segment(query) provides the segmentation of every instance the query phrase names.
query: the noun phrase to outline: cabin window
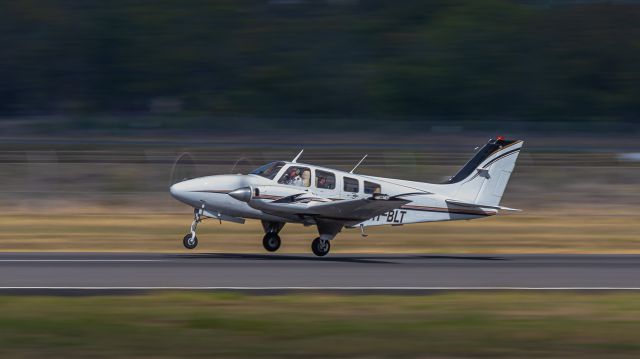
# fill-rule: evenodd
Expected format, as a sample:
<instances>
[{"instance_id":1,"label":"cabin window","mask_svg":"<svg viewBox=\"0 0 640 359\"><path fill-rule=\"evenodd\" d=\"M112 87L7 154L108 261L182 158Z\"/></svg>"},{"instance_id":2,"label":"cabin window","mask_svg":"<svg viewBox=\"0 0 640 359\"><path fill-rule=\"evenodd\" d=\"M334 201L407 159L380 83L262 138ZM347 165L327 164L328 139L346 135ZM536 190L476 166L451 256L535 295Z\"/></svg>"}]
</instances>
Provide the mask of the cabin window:
<instances>
[{"instance_id":1,"label":"cabin window","mask_svg":"<svg viewBox=\"0 0 640 359\"><path fill-rule=\"evenodd\" d=\"M343 187L345 192L351 192L358 193L359 191L359 182L357 179L346 177L344 177L344 185Z\"/></svg>"},{"instance_id":2,"label":"cabin window","mask_svg":"<svg viewBox=\"0 0 640 359\"><path fill-rule=\"evenodd\" d=\"M364 193L367 194L372 194L381 193L381 187L379 184L371 182L365 181L364 182Z\"/></svg>"},{"instance_id":3,"label":"cabin window","mask_svg":"<svg viewBox=\"0 0 640 359\"><path fill-rule=\"evenodd\" d=\"M296 186L303 187L309 187L311 183L311 172L309 168L305 167L294 166L290 166L284 173L279 180L278 183L283 184Z\"/></svg>"},{"instance_id":4,"label":"cabin window","mask_svg":"<svg viewBox=\"0 0 640 359\"><path fill-rule=\"evenodd\" d=\"M316 170L316 187L320 189L335 189L336 185L336 179L334 174L333 173L320 170Z\"/></svg>"},{"instance_id":5,"label":"cabin window","mask_svg":"<svg viewBox=\"0 0 640 359\"><path fill-rule=\"evenodd\" d=\"M284 165L286 163L282 162L273 162L268 164L267 164L260 167L250 173L251 174L257 175L273 180L277 174Z\"/></svg>"}]
</instances>

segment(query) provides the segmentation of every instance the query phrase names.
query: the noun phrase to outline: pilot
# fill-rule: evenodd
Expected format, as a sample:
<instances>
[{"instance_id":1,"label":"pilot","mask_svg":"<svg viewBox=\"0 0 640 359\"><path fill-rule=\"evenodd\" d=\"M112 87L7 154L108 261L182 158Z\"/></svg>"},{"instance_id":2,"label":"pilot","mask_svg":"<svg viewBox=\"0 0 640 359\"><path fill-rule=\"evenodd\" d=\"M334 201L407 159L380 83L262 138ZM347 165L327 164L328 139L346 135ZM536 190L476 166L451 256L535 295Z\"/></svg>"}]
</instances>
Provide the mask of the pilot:
<instances>
[{"instance_id":1,"label":"pilot","mask_svg":"<svg viewBox=\"0 0 640 359\"><path fill-rule=\"evenodd\" d=\"M299 174L300 170L297 168L292 168L291 172L289 174L289 179L288 184L296 186L303 186L303 180L300 176Z\"/></svg>"}]
</instances>

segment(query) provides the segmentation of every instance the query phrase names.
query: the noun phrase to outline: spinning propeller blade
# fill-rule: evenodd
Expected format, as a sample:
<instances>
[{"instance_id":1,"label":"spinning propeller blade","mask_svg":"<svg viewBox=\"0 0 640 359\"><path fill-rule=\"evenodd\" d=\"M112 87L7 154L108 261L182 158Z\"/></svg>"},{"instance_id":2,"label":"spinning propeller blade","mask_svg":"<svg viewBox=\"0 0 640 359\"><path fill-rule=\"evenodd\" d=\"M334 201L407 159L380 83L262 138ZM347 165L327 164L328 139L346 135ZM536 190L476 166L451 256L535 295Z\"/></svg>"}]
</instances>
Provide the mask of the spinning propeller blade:
<instances>
[{"instance_id":1,"label":"spinning propeller blade","mask_svg":"<svg viewBox=\"0 0 640 359\"><path fill-rule=\"evenodd\" d=\"M205 175L228 174L233 174L240 173L245 174L251 171L256 167L251 159L246 156L241 156L235 161L233 163L229 171L225 171L224 169L225 165L221 167L222 163L230 163L225 161L217 164L218 160L213 160L210 164L214 165L214 169L212 170L210 165L206 173L199 173L198 170L206 171L197 164L194 157L189 152L184 152L177 157L172 166L170 177L170 185L183 181Z\"/></svg>"},{"instance_id":2,"label":"spinning propeller blade","mask_svg":"<svg viewBox=\"0 0 640 359\"><path fill-rule=\"evenodd\" d=\"M170 181L170 185L190 179L197 177L197 166L195 161L189 152L185 152L178 156L174 162L171 170Z\"/></svg>"}]
</instances>

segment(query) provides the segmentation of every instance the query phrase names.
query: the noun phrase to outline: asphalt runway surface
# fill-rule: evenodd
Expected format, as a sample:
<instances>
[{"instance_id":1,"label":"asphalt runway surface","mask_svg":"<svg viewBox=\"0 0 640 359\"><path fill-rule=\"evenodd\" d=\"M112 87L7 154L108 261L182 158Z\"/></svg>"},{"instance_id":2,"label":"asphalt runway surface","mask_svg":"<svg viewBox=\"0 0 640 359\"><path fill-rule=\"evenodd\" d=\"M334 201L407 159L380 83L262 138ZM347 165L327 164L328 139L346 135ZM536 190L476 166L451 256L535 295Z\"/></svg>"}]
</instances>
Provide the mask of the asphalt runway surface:
<instances>
[{"instance_id":1,"label":"asphalt runway surface","mask_svg":"<svg viewBox=\"0 0 640 359\"><path fill-rule=\"evenodd\" d=\"M312 255L270 254L222 254L208 253L152 254L124 253L0 253L0 290L8 291L25 290L137 290L165 289L294 290L378 290L383 291L410 290L571 289L640 289L640 255L396 255L330 254L326 257L318 258Z\"/></svg>"}]
</instances>

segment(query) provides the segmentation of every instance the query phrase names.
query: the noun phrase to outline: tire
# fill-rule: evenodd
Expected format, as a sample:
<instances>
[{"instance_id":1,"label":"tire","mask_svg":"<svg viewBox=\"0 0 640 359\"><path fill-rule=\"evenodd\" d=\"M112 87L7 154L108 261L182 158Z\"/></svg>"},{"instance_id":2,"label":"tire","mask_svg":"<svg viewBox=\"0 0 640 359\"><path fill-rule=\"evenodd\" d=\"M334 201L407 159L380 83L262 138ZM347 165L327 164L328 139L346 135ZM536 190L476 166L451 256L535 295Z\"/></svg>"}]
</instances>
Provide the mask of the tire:
<instances>
[{"instance_id":1,"label":"tire","mask_svg":"<svg viewBox=\"0 0 640 359\"><path fill-rule=\"evenodd\" d=\"M272 233L267 233L263 238L263 245L266 250L270 252L274 252L278 250L280 248L281 244L281 240L278 234Z\"/></svg>"},{"instance_id":2,"label":"tire","mask_svg":"<svg viewBox=\"0 0 640 359\"><path fill-rule=\"evenodd\" d=\"M191 233L187 233L183 239L183 243L184 247L191 250L192 249L196 248L198 244L198 240L197 236L194 236L192 241L191 239Z\"/></svg>"},{"instance_id":3,"label":"tire","mask_svg":"<svg viewBox=\"0 0 640 359\"><path fill-rule=\"evenodd\" d=\"M326 255L329 253L330 249L330 241L324 241L319 239L321 238L317 238L312 241L312 243L311 248L313 253L317 256L321 257Z\"/></svg>"}]
</instances>

